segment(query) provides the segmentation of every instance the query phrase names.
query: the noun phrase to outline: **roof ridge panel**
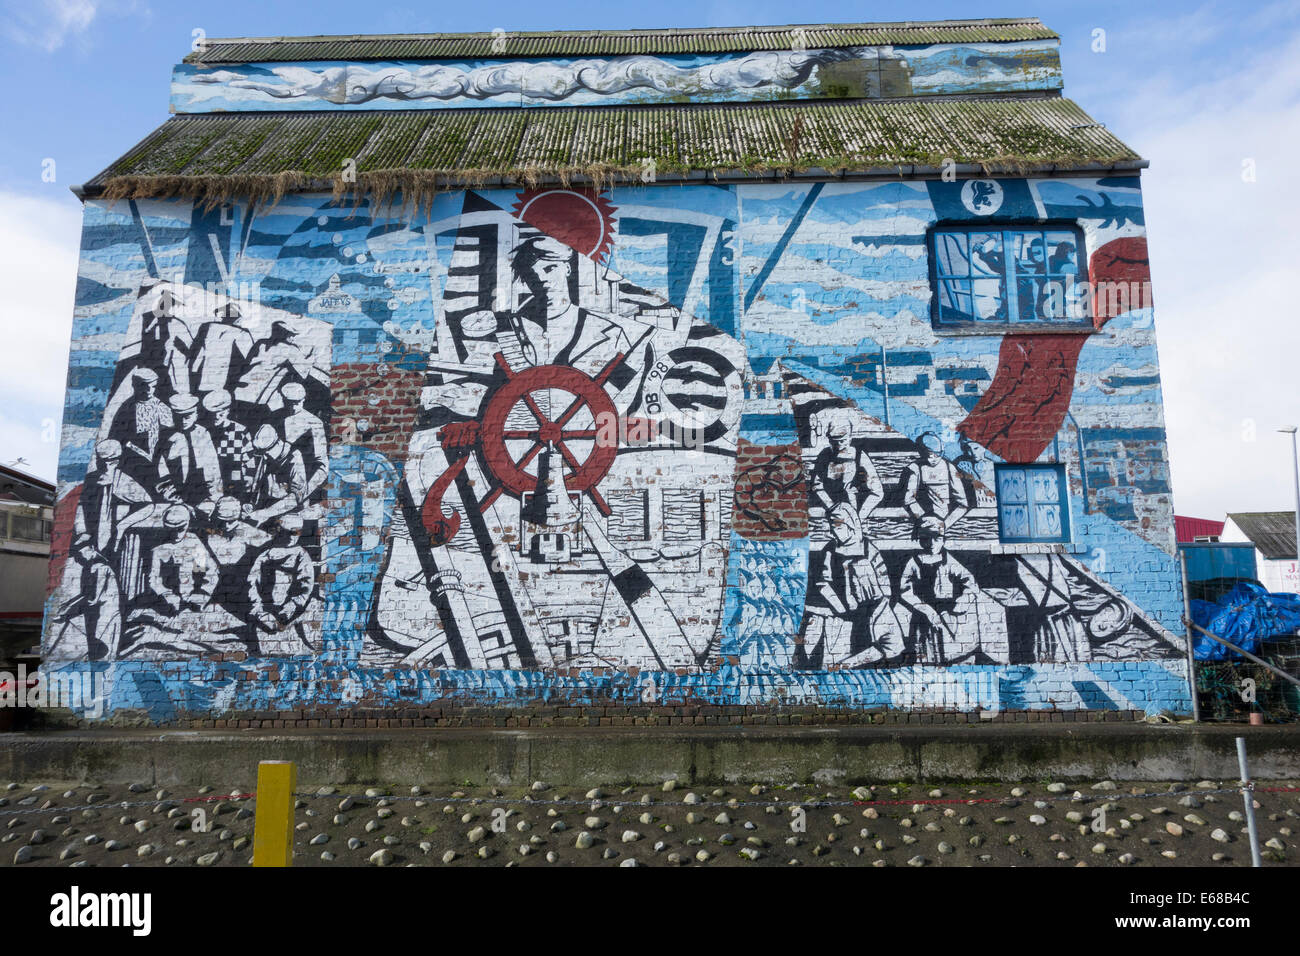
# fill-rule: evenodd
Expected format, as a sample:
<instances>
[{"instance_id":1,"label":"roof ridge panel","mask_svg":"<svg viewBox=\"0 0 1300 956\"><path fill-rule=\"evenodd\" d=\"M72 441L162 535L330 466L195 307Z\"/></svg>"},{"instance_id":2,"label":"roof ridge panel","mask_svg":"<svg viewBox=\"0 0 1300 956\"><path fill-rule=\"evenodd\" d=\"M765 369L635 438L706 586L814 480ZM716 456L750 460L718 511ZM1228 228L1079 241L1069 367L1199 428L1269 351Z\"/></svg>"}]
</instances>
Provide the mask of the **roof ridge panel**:
<instances>
[{"instance_id":1,"label":"roof ridge panel","mask_svg":"<svg viewBox=\"0 0 1300 956\"><path fill-rule=\"evenodd\" d=\"M908 45L966 41L999 42L1060 38L1036 17L959 20L763 25L759 26L601 30L537 31L505 34L505 49L495 53L493 47L501 37L491 32L207 38L203 48L184 57L187 63L219 63L346 59L509 57L714 52L768 49L787 45L798 30L809 47L883 44Z\"/></svg>"},{"instance_id":2,"label":"roof ridge panel","mask_svg":"<svg viewBox=\"0 0 1300 956\"><path fill-rule=\"evenodd\" d=\"M787 31L795 29L841 30L975 28L999 26L1043 26L1039 17L1015 17L1011 18L966 18L935 20L880 21L767 24L723 27L717 26L683 27L632 28L618 30L592 29L521 31L513 35L520 37L586 37L590 36L627 37L649 35L721 35ZM330 41L360 41L482 38L495 39L497 35L491 31L468 31L462 32L367 34L320 34L207 38L205 43L268 43Z\"/></svg>"}]
</instances>

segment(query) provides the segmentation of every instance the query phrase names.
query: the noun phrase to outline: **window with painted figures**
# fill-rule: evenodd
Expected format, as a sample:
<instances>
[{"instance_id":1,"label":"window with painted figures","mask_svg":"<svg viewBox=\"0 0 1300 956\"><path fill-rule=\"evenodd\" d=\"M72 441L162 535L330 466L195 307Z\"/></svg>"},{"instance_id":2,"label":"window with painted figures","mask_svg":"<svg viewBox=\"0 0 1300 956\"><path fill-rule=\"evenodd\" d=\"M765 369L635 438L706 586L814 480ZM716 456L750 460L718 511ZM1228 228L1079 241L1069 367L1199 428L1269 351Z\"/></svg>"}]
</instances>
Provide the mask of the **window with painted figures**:
<instances>
[{"instance_id":1,"label":"window with painted figures","mask_svg":"<svg viewBox=\"0 0 1300 956\"><path fill-rule=\"evenodd\" d=\"M1069 542L1069 514L1064 469L1063 465L997 465L996 478L1000 538L1003 543Z\"/></svg>"},{"instance_id":2,"label":"window with painted figures","mask_svg":"<svg viewBox=\"0 0 1300 956\"><path fill-rule=\"evenodd\" d=\"M929 233L934 297L932 312L936 327L976 326L980 324L1025 324L1088 325L1089 304L1084 281L1087 275L1082 233L1073 225L1009 226L983 224L967 226L938 225Z\"/></svg>"}]
</instances>

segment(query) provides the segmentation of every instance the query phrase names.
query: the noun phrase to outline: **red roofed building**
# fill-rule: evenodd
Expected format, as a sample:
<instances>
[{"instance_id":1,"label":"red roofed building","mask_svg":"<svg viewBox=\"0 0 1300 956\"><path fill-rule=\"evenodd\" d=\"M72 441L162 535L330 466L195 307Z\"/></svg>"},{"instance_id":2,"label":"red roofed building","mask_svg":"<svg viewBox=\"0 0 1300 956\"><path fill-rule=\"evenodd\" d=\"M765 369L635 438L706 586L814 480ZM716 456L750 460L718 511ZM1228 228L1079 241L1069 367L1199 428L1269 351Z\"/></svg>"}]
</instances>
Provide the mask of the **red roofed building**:
<instances>
[{"instance_id":1,"label":"red roofed building","mask_svg":"<svg viewBox=\"0 0 1300 956\"><path fill-rule=\"evenodd\" d=\"M1219 540L1225 522L1206 519L1175 515L1175 523L1176 539L1178 543L1210 542Z\"/></svg>"}]
</instances>

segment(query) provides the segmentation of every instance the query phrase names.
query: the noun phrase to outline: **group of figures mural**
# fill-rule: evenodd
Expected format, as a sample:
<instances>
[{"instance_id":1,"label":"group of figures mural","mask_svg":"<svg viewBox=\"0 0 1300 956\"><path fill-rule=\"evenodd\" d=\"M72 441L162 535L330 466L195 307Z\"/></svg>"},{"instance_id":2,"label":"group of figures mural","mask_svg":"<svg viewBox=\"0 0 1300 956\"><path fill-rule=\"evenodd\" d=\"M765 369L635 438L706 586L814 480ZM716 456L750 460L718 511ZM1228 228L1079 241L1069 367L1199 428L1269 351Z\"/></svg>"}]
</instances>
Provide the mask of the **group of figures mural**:
<instances>
[{"instance_id":1,"label":"group of figures mural","mask_svg":"<svg viewBox=\"0 0 1300 956\"><path fill-rule=\"evenodd\" d=\"M255 655L308 654L319 644L319 529L328 463L330 330L327 325L210 294L208 290L160 281L140 289L127 343L116 366L91 465L76 501L68 574L74 593L55 612L49 652L100 658L167 658L239 651Z\"/></svg>"},{"instance_id":2,"label":"group of figures mural","mask_svg":"<svg viewBox=\"0 0 1300 956\"><path fill-rule=\"evenodd\" d=\"M941 436L928 431L911 440L795 375L786 375L786 387L794 403L806 468L810 525L810 554L803 623L795 646L794 666L808 669L970 664L1079 663L1100 659L1161 658L1178 653L1165 631L1145 620L1125 597L1096 578L1085 565L1056 549L1035 553L1000 553L995 492L977 478L975 451L965 442L966 455L953 462L944 458Z\"/></svg>"},{"instance_id":3,"label":"group of figures mural","mask_svg":"<svg viewBox=\"0 0 1300 956\"><path fill-rule=\"evenodd\" d=\"M871 391L835 393L815 350L781 356L759 333L743 344L734 307L742 300L755 316L772 303L736 280L735 219L642 202L636 217L607 196L555 189L498 196L469 192L446 197L427 220L352 222L319 197L282 216L283 229L194 215L188 252L209 245L222 275L259 266L269 275L261 299L245 299L146 274L112 365L83 480L64 499L75 518L46 646L52 659L186 659L240 651L256 659L319 655L332 592L346 576L360 640L348 653L371 669L709 671L724 665L736 642L760 635L784 650L747 663L798 670L1155 660L1181 653L1168 631L1065 547L1010 547L1001 540L994 463L1013 454L1033 463L1064 426L1078 353L1034 358L1035 341L972 361L932 379L935 396L971 414L957 434L923 412L931 377L891 393L883 368ZM788 438L747 438L800 463L779 489L802 486L807 566L763 539L789 538L786 518L763 516L766 483L738 480L736 461L756 355L765 381L779 384ZM419 373L409 431L365 447L375 423L336 418L345 396L330 374L345 365L383 383L400 362ZM337 462L358 451L383 461L369 556L355 569L337 569L348 531L326 527ZM758 273L776 288L782 254L797 229L781 226ZM881 201L912 210L928 201L926 187L879 186ZM726 613L728 579L756 592L734 619ZM1022 423L1000 407L1030 402L1054 420ZM767 529L744 540L733 529L733 506ZM852 236L864 263L880 257L881 236ZM798 187L796 228L822 190ZM954 383L978 380L984 395L956 396ZM914 264L918 244L902 237L897 258ZM916 316L870 320L926 330ZM345 293L338 271L368 272ZM778 225L777 186L751 200L771 203ZM134 210L142 248L153 248L142 216ZM1159 550L1115 524L1145 555ZM825 205L855 203L829 190ZM1008 205L1027 188L1007 183Z\"/></svg>"}]
</instances>

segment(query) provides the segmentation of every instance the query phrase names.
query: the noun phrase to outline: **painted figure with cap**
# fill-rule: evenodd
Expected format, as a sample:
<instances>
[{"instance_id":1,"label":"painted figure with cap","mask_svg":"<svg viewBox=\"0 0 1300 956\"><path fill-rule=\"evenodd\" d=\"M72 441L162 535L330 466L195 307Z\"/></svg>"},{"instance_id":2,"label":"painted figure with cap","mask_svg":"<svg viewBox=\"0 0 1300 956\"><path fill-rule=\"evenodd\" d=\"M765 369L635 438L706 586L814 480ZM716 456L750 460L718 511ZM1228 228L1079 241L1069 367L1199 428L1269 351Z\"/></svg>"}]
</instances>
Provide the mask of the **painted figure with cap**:
<instances>
[{"instance_id":1,"label":"painted figure with cap","mask_svg":"<svg viewBox=\"0 0 1300 956\"><path fill-rule=\"evenodd\" d=\"M118 654L122 621L122 600L117 577L112 567L95 545L95 541L90 534L82 532L76 535L70 554L78 586L73 596L61 604L54 617L57 631L46 653L83 656L90 660L99 660Z\"/></svg>"},{"instance_id":2,"label":"painted figure with cap","mask_svg":"<svg viewBox=\"0 0 1300 956\"><path fill-rule=\"evenodd\" d=\"M918 663L945 665L957 663L991 663L982 658L977 613L980 588L973 574L945 549L945 525L937 516L925 516L919 523L918 536L921 552L909 560L903 572L899 592L899 602L913 612L912 653Z\"/></svg>"},{"instance_id":3,"label":"painted figure with cap","mask_svg":"<svg viewBox=\"0 0 1300 956\"><path fill-rule=\"evenodd\" d=\"M903 478L904 509L918 523L927 517L936 518L942 523L945 530L950 529L970 510L970 500L960 472L943 455L943 442L934 432L925 432L918 439L921 449L921 457L906 468Z\"/></svg>"},{"instance_id":4,"label":"painted figure with cap","mask_svg":"<svg viewBox=\"0 0 1300 956\"><path fill-rule=\"evenodd\" d=\"M224 493L246 499L251 495L253 478L256 468L256 461L250 431L230 416L232 398L229 392L221 389L207 393L202 400L202 406L208 417L208 430L213 442L220 470Z\"/></svg>"},{"instance_id":5,"label":"painted figure with cap","mask_svg":"<svg viewBox=\"0 0 1300 956\"><path fill-rule=\"evenodd\" d=\"M272 323L270 336L258 340L249 358L248 365L235 390L235 399L249 407L278 412L282 407L281 388L289 381L306 382L323 379L327 388L329 382L314 366L308 353L299 342L299 335L289 323L283 320L277 320Z\"/></svg>"},{"instance_id":6,"label":"painted figure with cap","mask_svg":"<svg viewBox=\"0 0 1300 956\"><path fill-rule=\"evenodd\" d=\"M805 625L796 656L796 666L807 668L862 665L895 656L902 652L901 642L891 636L881 638L888 646L870 651L874 636L871 632L877 609L888 601L891 588L888 573L879 551L864 537L856 509L846 501L831 508L828 518L833 540L826 549L811 552L809 558L809 580L805 609Z\"/></svg>"},{"instance_id":7,"label":"painted figure with cap","mask_svg":"<svg viewBox=\"0 0 1300 956\"><path fill-rule=\"evenodd\" d=\"M270 546L261 552L254 561L249 576L250 615L258 632L257 638L260 649L265 652L292 653L295 649L308 650L306 646L293 648L295 642L307 643L304 630L299 621L312 597L315 586L315 574L311 559L299 542L304 522L298 515L285 514L276 521ZM290 646L273 646L287 642Z\"/></svg>"},{"instance_id":8,"label":"painted figure with cap","mask_svg":"<svg viewBox=\"0 0 1300 956\"><path fill-rule=\"evenodd\" d=\"M248 519L259 526L264 525L273 519L302 508L308 500L308 480L301 453L282 439L271 425L263 425L254 436L253 443L258 459L254 485L254 505L247 515Z\"/></svg>"},{"instance_id":9,"label":"painted figure with cap","mask_svg":"<svg viewBox=\"0 0 1300 956\"><path fill-rule=\"evenodd\" d=\"M215 563L197 536L190 531L190 513L182 504L169 506L163 516L164 541L154 546L151 558L147 590L140 603L147 617L150 613L173 617L184 611L199 611L207 606L215 589L217 578Z\"/></svg>"},{"instance_id":10,"label":"painted figure with cap","mask_svg":"<svg viewBox=\"0 0 1300 956\"><path fill-rule=\"evenodd\" d=\"M122 450L120 443L110 438L97 443L95 452L96 469L88 474L83 486L74 522L75 533L88 535L95 550L101 555L110 555L117 546L120 522L136 507L147 506L152 502L151 496L137 481L122 471L120 465Z\"/></svg>"},{"instance_id":11,"label":"painted figure with cap","mask_svg":"<svg viewBox=\"0 0 1300 956\"><path fill-rule=\"evenodd\" d=\"M814 427L820 431L827 444L813 461L809 492L810 506L823 508L827 515L840 504L848 504L856 511L859 525L865 529L867 518L884 497L883 485L869 456L853 444L854 416L849 409L831 408L820 413L814 417Z\"/></svg>"},{"instance_id":12,"label":"painted figure with cap","mask_svg":"<svg viewBox=\"0 0 1300 956\"><path fill-rule=\"evenodd\" d=\"M173 427L174 421L171 409L157 396L158 374L150 368L136 368L131 375L132 396L121 404L113 418L106 437L119 442L122 449L122 470L143 485L152 487L156 479L156 456L163 433Z\"/></svg>"},{"instance_id":13,"label":"painted figure with cap","mask_svg":"<svg viewBox=\"0 0 1300 956\"><path fill-rule=\"evenodd\" d=\"M223 490L222 474L215 447L207 429L198 423L198 399L191 394L177 393L168 401L175 420L175 428L165 440L159 463L159 492L167 499L181 502L193 508L221 497Z\"/></svg>"},{"instance_id":14,"label":"painted figure with cap","mask_svg":"<svg viewBox=\"0 0 1300 956\"><path fill-rule=\"evenodd\" d=\"M633 348L622 327L611 318L579 305L580 285L577 274L578 256L572 248L550 236L539 234L524 239L511 253L511 268L516 281L531 293L509 317L525 361L533 365L559 364L577 368L591 375L597 374L617 353L629 354Z\"/></svg>"},{"instance_id":15,"label":"painted figure with cap","mask_svg":"<svg viewBox=\"0 0 1300 956\"><path fill-rule=\"evenodd\" d=\"M238 325L241 313L237 305L232 302L217 308L214 313L216 320L204 323L196 334L191 350L190 370L192 374L194 391L202 395L219 390L225 390L240 378L249 355L254 350L254 338L248 330Z\"/></svg>"},{"instance_id":16,"label":"painted figure with cap","mask_svg":"<svg viewBox=\"0 0 1300 956\"><path fill-rule=\"evenodd\" d=\"M242 520L242 506L238 499L228 496L218 500L213 516L216 527L207 531L205 541L218 566L220 578L213 598L241 618L247 613L247 597L245 584L255 556L271 539L270 535Z\"/></svg>"},{"instance_id":17,"label":"painted figure with cap","mask_svg":"<svg viewBox=\"0 0 1300 956\"><path fill-rule=\"evenodd\" d=\"M193 338L190 328L178 313L178 301L171 288L164 288L160 293L155 307L143 313L141 319L141 338L139 358L142 367L167 376L165 394L191 391L188 357Z\"/></svg>"},{"instance_id":18,"label":"painted figure with cap","mask_svg":"<svg viewBox=\"0 0 1300 956\"><path fill-rule=\"evenodd\" d=\"M283 436L285 441L301 455L307 475L307 496L311 496L324 484L328 466L326 432L320 418L305 409L306 389L300 382L289 382L281 390L287 413L283 423Z\"/></svg>"}]
</instances>

